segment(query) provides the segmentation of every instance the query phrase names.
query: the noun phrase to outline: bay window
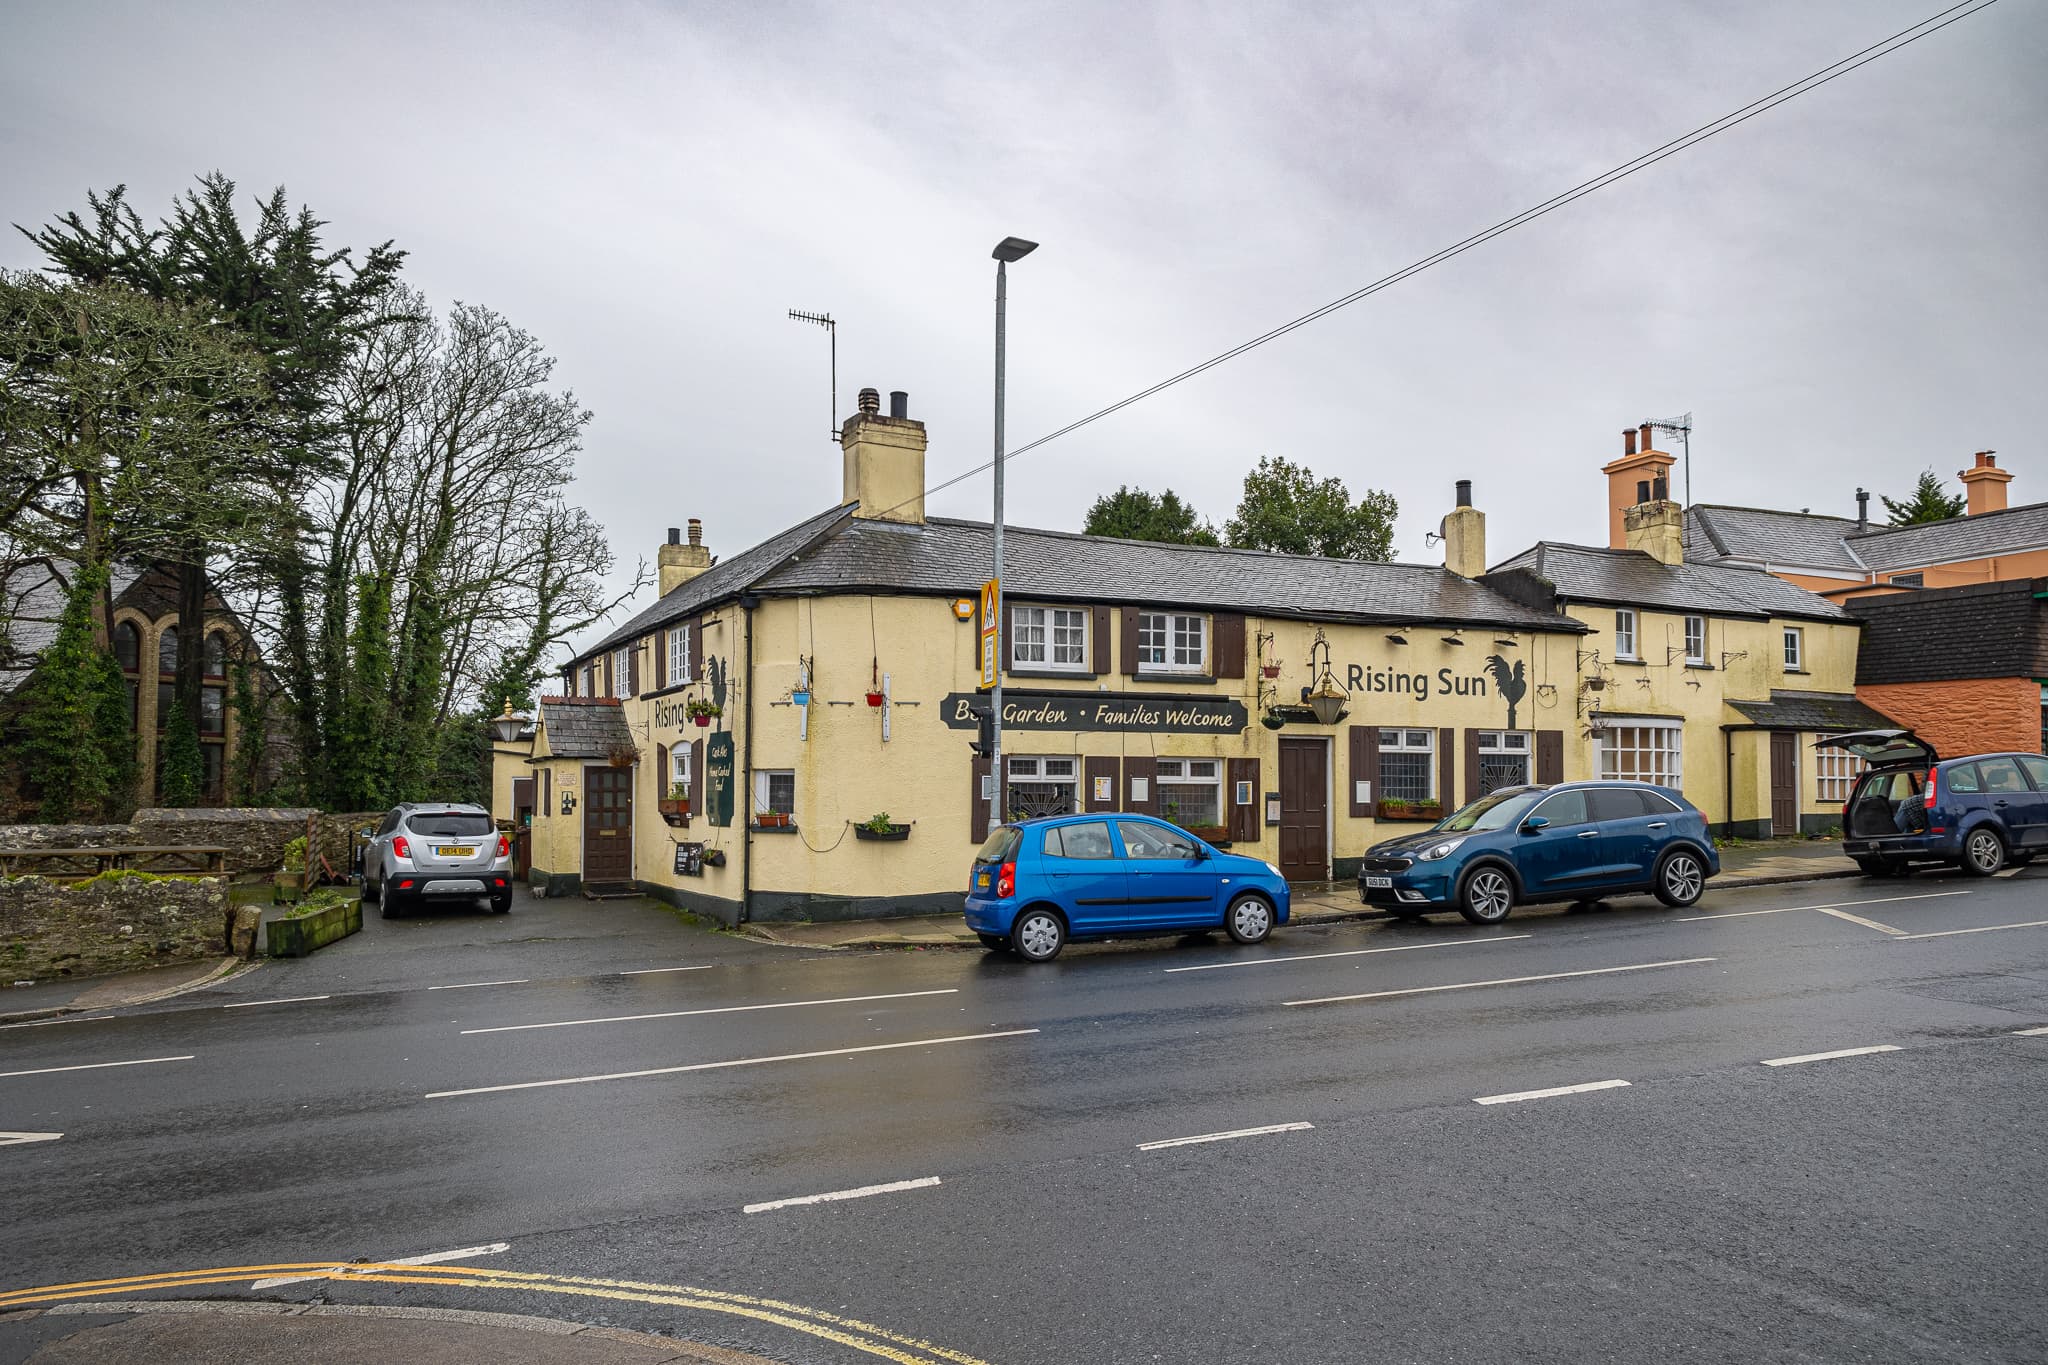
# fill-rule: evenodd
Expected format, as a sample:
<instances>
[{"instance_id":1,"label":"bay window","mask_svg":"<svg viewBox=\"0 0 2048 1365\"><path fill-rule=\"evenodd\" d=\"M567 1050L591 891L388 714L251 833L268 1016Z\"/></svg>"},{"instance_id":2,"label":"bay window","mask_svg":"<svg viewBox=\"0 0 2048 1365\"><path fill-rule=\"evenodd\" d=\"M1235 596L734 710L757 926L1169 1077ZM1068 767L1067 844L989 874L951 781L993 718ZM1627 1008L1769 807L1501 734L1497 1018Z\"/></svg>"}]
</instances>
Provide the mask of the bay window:
<instances>
[{"instance_id":1,"label":"bay window","mask_svg":"<svg viewBox=\"0 0 2048 1365\"><path fill-rule=\"evenodd\" d=\"M1626 723L1612 725L1598 734L1597 753L1600 779L1638 781L1680 790L1682 786L1682 728L1676 724Z\"/></svg>"}]
</instances>

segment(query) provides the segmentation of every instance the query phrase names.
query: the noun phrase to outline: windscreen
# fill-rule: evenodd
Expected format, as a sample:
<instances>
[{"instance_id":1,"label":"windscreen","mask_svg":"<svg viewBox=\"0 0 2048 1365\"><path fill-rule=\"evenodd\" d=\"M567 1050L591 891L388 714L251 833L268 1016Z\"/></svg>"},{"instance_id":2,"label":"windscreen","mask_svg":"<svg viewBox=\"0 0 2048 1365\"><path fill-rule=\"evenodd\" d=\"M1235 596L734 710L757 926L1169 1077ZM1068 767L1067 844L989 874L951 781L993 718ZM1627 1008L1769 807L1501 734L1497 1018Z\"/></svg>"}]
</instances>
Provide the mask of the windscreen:
<instances>
[{"instance_id":1,"label":"windscreen","mask_svg":"<svg viewBox=\"0 0 2048 1365\"><path fill-rule=\"evenodd\" d=\"M1504 829L1517 823L1545 793L1541 791L1504 791L1490 794L1462 808L1435 826L1437 830L1448 832L1465 832Z\"/></svg>"},{"instance_id":2,"label":"windscreen","mask_svg":"<svg viewBox=\"0 0 2048 1365\"><path fill-rule=\"evenodd\" d=\"M438 838L478 838L490 834L495 826L490 816L482 814L455 812L415 813L408 821L409 828L416 835Z\"/></svg>"},{"instance_id":3,"label":"windscreen","mask_svg":"<svg viewBox=\"0 0 2048 1365\"><path fill-rule=\"evenodd\" d=\"M997 828L988 838L977 853L975 861L987 863L999 863L1009 860L1019 845L1021 833L1016 826L1005 825Z\"/></svg>"}]
</instances>

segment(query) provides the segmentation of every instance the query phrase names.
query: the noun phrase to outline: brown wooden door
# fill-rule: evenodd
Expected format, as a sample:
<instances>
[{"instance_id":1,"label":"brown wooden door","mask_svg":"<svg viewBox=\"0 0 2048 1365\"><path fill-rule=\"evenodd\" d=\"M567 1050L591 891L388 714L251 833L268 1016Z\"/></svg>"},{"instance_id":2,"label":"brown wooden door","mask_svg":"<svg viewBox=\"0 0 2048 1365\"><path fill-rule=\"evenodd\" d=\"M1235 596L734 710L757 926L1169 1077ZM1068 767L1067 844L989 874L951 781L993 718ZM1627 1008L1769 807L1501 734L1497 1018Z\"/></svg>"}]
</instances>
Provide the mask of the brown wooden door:
<instances>
[{"instance_id":1,"label":"brown wooden door","mask_svg":"<svg viewBox=\"0 0 2048 1365\"><path fill-rule=\"evenodd\" d=\"M1328 835L1328 775L1327 748L1322 740L1282 738L1279 747L1279 788L1281 799L1278 867L1289 881L1323 880L1329 876Z\"/></svg>"},{"instance_id":2,"label":"brown wooden door","mask_svg":"<svg viewBox=\"0 0 2048 1365\"><path fill-rule=\"evenodd\" d=\"M585 768L583 880L587 883L618 882L632 880L632 768L604 766Z\"/></svg>"},{"instance_id":3,"label":"brown wooden door","mask_svg":"<svg viewBox=\"0 0 2048 1365\"><path fill-rule=\"evenodd\" d=\"M1773 731L1771 735L1771 818L1774 835L1789 836L1798 833L1798 764L1797 737L1794 733Z\"/></svg>"}]
</instances>

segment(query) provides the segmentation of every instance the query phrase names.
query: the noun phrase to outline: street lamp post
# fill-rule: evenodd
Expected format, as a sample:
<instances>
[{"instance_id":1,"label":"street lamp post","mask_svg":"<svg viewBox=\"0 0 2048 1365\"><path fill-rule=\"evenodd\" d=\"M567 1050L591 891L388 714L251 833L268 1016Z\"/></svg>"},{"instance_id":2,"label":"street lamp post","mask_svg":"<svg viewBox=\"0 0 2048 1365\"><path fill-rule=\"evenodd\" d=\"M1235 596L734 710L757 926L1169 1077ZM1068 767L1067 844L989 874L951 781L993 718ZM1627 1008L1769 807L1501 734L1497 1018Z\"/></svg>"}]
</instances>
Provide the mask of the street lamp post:
<instances>
[{"instance_id":1,"label":"street lamp post","mask_svg":"<svg viewBox=\"0 0 2048 1365\"><path fill-rule=\"evenodd\" d=\"M995 606L997 630L995 678L991 693L991 737L990 754L992 794L989 804L989 834L1004 821L1005 787L1002 755L1003 655L1009 644L1003 636L1003 566L1005 423L1005 372L1007 265L1033 252L1038 243L1008 236L995 246L991 256L997 263L995 309L993 557L993 577L996 582Z\"/></svg>"}]
</instances>

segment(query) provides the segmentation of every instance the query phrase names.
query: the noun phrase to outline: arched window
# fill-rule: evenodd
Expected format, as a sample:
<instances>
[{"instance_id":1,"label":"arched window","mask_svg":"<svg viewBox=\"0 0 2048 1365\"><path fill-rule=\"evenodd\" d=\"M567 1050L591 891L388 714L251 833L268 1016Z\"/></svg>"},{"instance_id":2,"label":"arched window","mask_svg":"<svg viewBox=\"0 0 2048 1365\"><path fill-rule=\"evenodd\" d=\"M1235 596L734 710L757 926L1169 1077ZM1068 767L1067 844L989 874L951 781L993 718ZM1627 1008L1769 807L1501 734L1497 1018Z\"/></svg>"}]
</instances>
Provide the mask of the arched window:
<instances>
[{"instance_id":1,"label":"arched window","mask_svg":"<svg viewBox=\"0 0 2048 1365\"><path fill-rule=\"evenodd\" d=\"M220 631L212 631L206 637L204 646L203 671L207 677L224 677L226 673L227 641L225 634Z\"/></svg>"},{"instance_id":2,"label":"arched window","mask_svg":"<svg viewBox=\"0 0 2048 1365\"><path fill-rule=\"evenodd\" d=\"M159 671L163 673L175 673L178 661L179 642L178 629L174 624L163 628L159 638L158 656L159 660Z\"/></svg>"},{"instance_id":3,"label":"arched window","mask_svg":"<svg viewBox=\"0 0 2048 1365\"><path fill-rule=\"evenodd\" d=\"M123 621L116 624L113 640L115 653L121 670L126 673L136 673L139 669L141 639L139 630L133 622Z\"/></svg>"}]
</instances>

